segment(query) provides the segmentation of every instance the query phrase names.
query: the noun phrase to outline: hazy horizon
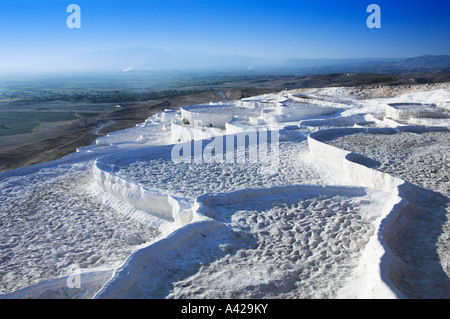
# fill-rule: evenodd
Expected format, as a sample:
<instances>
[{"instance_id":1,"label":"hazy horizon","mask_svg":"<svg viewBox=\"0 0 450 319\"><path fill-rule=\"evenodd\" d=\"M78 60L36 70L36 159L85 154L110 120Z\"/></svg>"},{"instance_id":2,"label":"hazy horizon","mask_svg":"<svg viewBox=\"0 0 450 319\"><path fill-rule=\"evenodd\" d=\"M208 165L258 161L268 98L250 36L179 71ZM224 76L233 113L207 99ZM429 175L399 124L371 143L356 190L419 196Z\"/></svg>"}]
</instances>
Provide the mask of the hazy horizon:
<instances>
[{"instance_id":1,"label":"hazy horizon","mask_svg":"<svg viewBox=\"0 0 450 319\"><path fill-rule=\"evenodd\" d=\"M127 70L149 58L154 65L161 65L161 61L173 65L175 69L185 61L189 65L193 54L195 59L201 61L201 53L206 59L226 55L225 68L233 57L257 59L259 64L267 60L285 61L289 59L327 59L406 58L427 55L450 55L450 22L447 16L450 4L434 0L426 1L393 1L381 0L363 1L359 0L341 1L325 0L313 3L305 1L269 0L226 1L218 0L168 0L90 1L86 0L60 1L43 0L38 2L30 0L17 0L3 5L0 14L0 40L2 44L0 52L0 72L53 70L96 69L103 62L107 68L105 57L98 57L92 61L85 57L103 52L113 52L144 48L178 55L174 57L152 55L148 57L124 56L120 68ZM381 11L381 28L369 29L366 22L371 13L367 12L368 4L379 4ZM66 10L70 3L79 4L81 28L68 28L66 21L70 14ZM252 68L252 60L238 62L244 66ZM120 64L115 56L112 62Z\"/></svg>"}]
</instances>

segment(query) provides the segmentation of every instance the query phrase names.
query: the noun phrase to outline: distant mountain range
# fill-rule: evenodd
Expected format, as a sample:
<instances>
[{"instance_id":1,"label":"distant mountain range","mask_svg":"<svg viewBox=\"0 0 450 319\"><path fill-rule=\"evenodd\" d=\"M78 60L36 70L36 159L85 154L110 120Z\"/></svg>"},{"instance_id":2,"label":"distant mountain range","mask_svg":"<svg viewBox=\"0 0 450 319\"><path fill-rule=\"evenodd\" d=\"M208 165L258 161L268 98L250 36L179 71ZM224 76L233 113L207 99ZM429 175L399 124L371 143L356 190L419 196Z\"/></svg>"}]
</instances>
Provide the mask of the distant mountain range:
<instances>
[{"instance_id":1,"label":"distant mountain range","mask_svg":"<svg viewBox=\"0 0 450 319\"><path fill-rule=\"evenodd\" d=\"M216 55L193 51L171 51L149 48L130 48L126 49L97 51L52 62L52 67L56 69L66 69L86 71L121 71L125 72L136 71L167 70L189 71L198 70L230 71L306 73L344 73L359 72L382 73L411 72L426 72L433 71L450 73L450 55L424 55L419 57L405 58L392 58L326 59L265 59L234 55Z\"/></svg>"}]
</instances>

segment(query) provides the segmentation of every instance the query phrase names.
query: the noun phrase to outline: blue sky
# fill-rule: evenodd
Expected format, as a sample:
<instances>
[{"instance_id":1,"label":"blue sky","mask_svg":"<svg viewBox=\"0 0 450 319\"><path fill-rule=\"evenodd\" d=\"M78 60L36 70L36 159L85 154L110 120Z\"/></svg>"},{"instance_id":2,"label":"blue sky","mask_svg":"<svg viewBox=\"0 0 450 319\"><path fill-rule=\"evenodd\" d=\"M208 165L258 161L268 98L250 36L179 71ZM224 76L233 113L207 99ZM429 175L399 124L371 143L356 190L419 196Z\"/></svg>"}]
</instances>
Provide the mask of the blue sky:
<instances>
[{"instance_id":1,"label":"blue sky","mask_svg":"<svg viewBox=\"0 0 450 319\"><path fill-rule=\"evenodd\" d=\"M22 59L34 60L91 51L136 47L149 47L170 50L193 50L216 54L232 54L268 58L347 58L370 57L407 57L425 54L450 54L450 1L356 0L289 1L285 0L270 1L266 0L126 0L15 0L1 2L0 11L0 67L4 64L13 65ZM365 10L370 3L378 4L381 9L382 29L369 29L365 23L369 14ZM67 14L66 9L73 2L81 7L81 29L69 29L66 25Z\"/></svg>"}]
</instances>

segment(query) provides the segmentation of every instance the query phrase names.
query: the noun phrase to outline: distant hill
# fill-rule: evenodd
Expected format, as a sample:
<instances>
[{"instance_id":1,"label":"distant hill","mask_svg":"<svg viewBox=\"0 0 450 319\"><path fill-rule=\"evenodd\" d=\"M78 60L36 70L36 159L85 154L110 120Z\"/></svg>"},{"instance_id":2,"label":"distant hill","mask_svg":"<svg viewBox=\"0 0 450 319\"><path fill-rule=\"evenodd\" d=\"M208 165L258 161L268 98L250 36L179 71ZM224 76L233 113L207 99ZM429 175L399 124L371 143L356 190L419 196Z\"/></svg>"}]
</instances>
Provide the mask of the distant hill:
<instances>
[{"instance_id":1,"label":"distant hill","mask_svg":"<svg viewBox=\"0 0 450 319\"><path fill-rule=\"evenodd\" d=\"M424 55L418 57L408 58L401 61L392 65L394 65L400 68L424 68L428 69L443 68L450 68L450 55Z\"/></svg>"},{"instance_id":2,"label":"distant hill","mask_svg":"<svg viewBox=\"0 0 450 319\"><path fill-rule=\"evenodd\" d=\"M181 71L197 70L228 71L295 73L301 74L324 73L388 73L409 72L416 73L429 71L448 73L450 66L450 55L426 55L402 59L398 58L322 59L265 59L234 55L217 55L194 51L170 51L143 47L114 50L108 50L98 51L63 59L59 61L51 61L51 68L58 70L65 69L85 71L150 71L154 70Z\"/></svg>"},{"instance_id":3,"label":"distant hill","mask_svg":"<svg viewBox=\"0 0 450 319\"><path fill-rule=\"evenodd\" d=\"M367 59L320 59L316 60L294 59L283 65L285 70L293 70L302 71L309 74L338 73L425 73L430 72L445 73L449 73L450 67L450 55L424 55L422 56L402 59L398 58L391 58L379 59L375 58ZM283 68L280 66L279 71Z\"/></svg>"}]
</instances>

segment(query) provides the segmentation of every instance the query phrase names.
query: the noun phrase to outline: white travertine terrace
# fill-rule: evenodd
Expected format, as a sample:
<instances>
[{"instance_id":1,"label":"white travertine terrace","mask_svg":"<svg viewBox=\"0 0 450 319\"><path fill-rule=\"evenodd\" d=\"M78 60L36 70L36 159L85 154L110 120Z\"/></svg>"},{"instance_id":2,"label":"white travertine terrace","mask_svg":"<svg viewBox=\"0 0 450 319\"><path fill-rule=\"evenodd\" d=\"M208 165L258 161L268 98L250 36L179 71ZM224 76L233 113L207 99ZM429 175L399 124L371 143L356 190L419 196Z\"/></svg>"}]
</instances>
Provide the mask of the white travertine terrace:
<instances>
[{"instance_id":1,"label":"white travertine terrace","mask_svg":"<svg viewBox=\"0 0 450 319\"><path fill-rule=\"evenodd\" d=\"M448 296L450 268L448 182L441 174L448 171L448 149L450 90L448 82L438 85L407 88L333 88L292 90L235 101L229 101L171 109L161 112L135 127L98 138L96 143L58 161L0 173L0 229L5 235L8 229L25 234L24 240L12 235L1 242L0 253L3 298L262 298L404 298ZM278 132L276 144L271 145L265 161L206 161L204 155L211 144L225 146L229 136L249 136L255 132ZM69 290L65 284L71 274L66 268L73 263L81 265L85 285L79 290ZM184 148L204 157L188 157L188 162L173 161L174 149ZM233 156L250 156L254 150L249 144L242 150L233 144ZM406 165L424 168L419 173ZM25 197L34 204L23 205ZM408 150L402 157L400 149ZM66 231L72 237L63 238Z\"/></svg>"}]
</instances>

